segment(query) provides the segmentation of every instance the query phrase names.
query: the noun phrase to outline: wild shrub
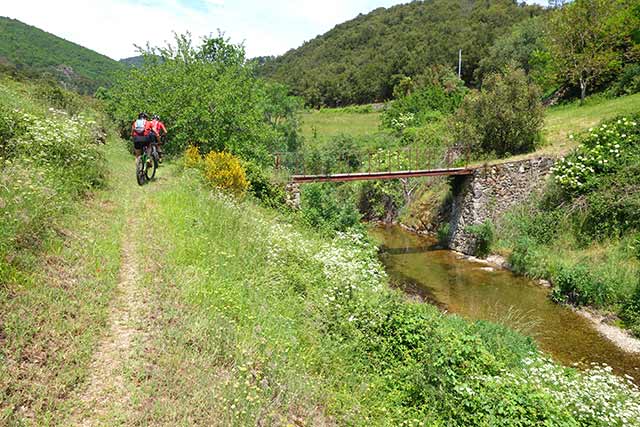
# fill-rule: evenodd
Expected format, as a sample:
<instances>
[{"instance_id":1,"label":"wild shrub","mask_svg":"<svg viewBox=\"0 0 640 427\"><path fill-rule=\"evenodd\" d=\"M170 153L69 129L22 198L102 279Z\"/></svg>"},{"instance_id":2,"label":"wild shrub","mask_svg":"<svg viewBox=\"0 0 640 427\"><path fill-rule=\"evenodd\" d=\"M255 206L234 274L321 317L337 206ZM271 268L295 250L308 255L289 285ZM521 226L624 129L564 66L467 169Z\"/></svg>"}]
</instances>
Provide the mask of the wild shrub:
<instances>
[{"instance_id":1,"label":"wild shrub","mask_svg":"<svg viewBox=\"0 0 640 427\"><path fill-rule=\"evenodd\" d=\"M439 228L437 230L437 239L440 246L445 247L448 245L451 232L451 228L450 223L446 222L448 223L441 224Z\"/></svg>"},{"instance_id":2,"label":"wild shrub","mask_svg":"<svg viewBox=\"0 0 640 427\"><path fill-rule=\"evenodd\" d=\"M37 84L34 92L36 96L47 104L57 109L65 111L73 115L78 113L82 108L82 104L79 95L65 90L59 86L60 85L53 81L48 81L44 80Z\"/></svg>"},{"instance_id":3,"label":"wild shrub","mask_svg":"<svg viewBox=\"0 0 640 427\"><path fill-rule=\"evenodd\" d=\"M481 90L470 93L465 99L455 117L454 124L457 140L461 144L470 144L475 151L481 153L494 154L500 157L532 151L535 147L544 119L544 113L540 98L540 89L529 81L523 70L507 67L503 72L490 74L484 79Z\"/></svg>"},{"instance_id":4,"label":"wild shrub","mask_svg":"<svg viewBox=\"0 0 640 427\"><path fill-rule=\"evenodd\" d=\"M619 96L628 95L640 92L640 64L635 63L626 65L619 76L616 82L608 89L609 94L613 96Z\"/></svg>"},{"instance_id":5,"label":"wild shrub","mask_svg":"<svg viewBox=\"0 0 640 427\"><path fill-rule=\"evenodd\" d=\"M272 183L267 172L264 169L252 162L245 162L243 164L249 184L249 192L257 198L263 205L275 208L277 208L285 206L285 193L284 186Z\"/></svg>"},{"instance_id":6,"label":"wild shrub","mask_svg":"<svg viewBox=\"0 0 640 427\"><path fill-rule=\"evenodd\" d=\"M554 179L567 193L575 195L586 193L599 185L601 177L613 173L629 164L636 162L640 151L640 117L636 116L623 117L607 121L580 136L580 144L577 149L568 156L560 160L553 168Z\"/></svg>"},{"instance_id":7,"label":"wild shrub","mask_svg":"<svg viewBox=\"0 0 640 427\"><path fill-rule=\"evenodd\" d=\"M241 195L245 193L249 185L246 177L246 173L239 159L228 152L219 152L211 151L204 157L202 166L205 177L210 184L215 187L223 190L227 190L237 195Z\"/></svg>"},{"instance_id":8,"label":"wild shrub","mask_svg":"<svg viewBox=\"0 0 640 427\"><path fill-rule=\"evenodd\" d=\"M509 257L509 263L511 266L513 271L518 274L525 275L529 272L532 262L531 255L531 251L535 244L528 236L523 236L518 239L513 247Z\"/></svg>"},{"instance_id":9,"label":"wild shrub","mask_svg":"<svg viewBox=\"0 0 640 427\"><path fill-rule=\"evenodd\" d=\"M467 91L462 81L448 69L446 72L436 73L421 86L396 100L386 108L381 117L382 127L400 132L409 127L418 127L430 122L436 121L444 115L454 112L460 105Z\"/></svg>"},{"instance_id":10,"label":"wild shrub","mask_svg":"<svg viewBox=\"0 0 640 427\"><path fill-rule=\"evenodd\" d=\"M603 307L610 303L613 295L616 284L604 278L598 277L587 264L581 263L573 265L568 265L562 266L553 278L554 288L552 296L556 301L565 301L577 305L590 305L598 307Z\"/></svg>"},{"instance_id":11,"label":"wild shrub","mask_svg":"<svg viewBox=\"0 0 640 427\"><path fill-rule=\"evenodd\" d=\"M203 160L198 147L193 145L189 145L185 151L184 156L184 161L185 167L195 168L201 166Z\"/></svg>"},{"instance_id":12,"label":"wild shrub","mask_svg":"<svg viewBox=\"0 0 640 427\"><path fill-rule=\"evenodd\" d=\"M495 235L494 226L491 221L488 220L480 224L471 225L466 227L465 231L472 234L475 238L474 255L480 257L485 257L490 254L492 244L494 243Z\"/></svg>"},{"instance_id":13,"label":"wild shrub","mask_svg":"<svg viewBox=\"0 0 640 427\"><path fill-rule=\"evenodd\" d=\"M313 227L327 231L345 231L359 225L361 216L354 206L355 204L351 199L352 195L349 190L348 186L343 185L337 188L331 184L316 183L317 184L306 184L301 194L301 212L304 219Z\"/></svg>"},{"instance_id":14,"label":"wild shrub","mask_svg":"<svg viewBox=\"0 0 640 427\"><path fill-rule=\"evenodd\" d=\"M639 279L635 291L629 299L625 302L621 311L620 316L625 323L625 324L636 336L640 337L640 277Z\"/></svg>"}]
</instances>

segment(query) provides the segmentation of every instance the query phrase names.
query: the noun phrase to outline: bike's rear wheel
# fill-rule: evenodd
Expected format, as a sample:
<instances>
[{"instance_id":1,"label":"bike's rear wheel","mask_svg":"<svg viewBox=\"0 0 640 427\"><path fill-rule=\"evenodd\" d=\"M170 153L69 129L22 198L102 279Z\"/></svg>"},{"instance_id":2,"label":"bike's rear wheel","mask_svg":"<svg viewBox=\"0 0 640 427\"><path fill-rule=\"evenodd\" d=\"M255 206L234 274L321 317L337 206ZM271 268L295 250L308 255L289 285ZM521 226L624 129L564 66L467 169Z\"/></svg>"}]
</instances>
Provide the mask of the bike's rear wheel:
<instances>
[{"instance_id":1,"label":"bike's rear wheel","mask_svg":"<svg viewBox=\"0 0 640 427\"><path fill-rule=\"evenodd\" d=\"M136 163L136 177L138 185L142 186L145 183L145 179L144 164L141 158L139 158Z\"/></svg>"}]
</instances>

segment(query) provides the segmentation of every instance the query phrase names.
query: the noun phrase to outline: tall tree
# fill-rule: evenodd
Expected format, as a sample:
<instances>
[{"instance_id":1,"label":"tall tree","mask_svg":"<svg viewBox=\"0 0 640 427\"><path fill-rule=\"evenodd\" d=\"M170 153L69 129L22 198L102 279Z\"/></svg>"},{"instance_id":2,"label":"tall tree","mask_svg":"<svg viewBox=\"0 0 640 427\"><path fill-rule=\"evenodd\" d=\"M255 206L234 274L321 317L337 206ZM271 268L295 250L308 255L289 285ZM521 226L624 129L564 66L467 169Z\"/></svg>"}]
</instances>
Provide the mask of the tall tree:
<instances>
[{"instance_id":1,"label":"tall tree","mask_svg":"<svg viewBox=\"0 0 640 427\"><path fill-rule=\"evenodd\" d=\"M559 8L563 6L569 2L569 0L548 0L548 4L550 8Z\"/></svg>"},{"instance_id":2,"label":"tall tree","mask_svg":"<svg viewBox=\"0 0 640 427\"><path fill-rule=\"evenodd\" d=\"M629 15L627 9L631 1L623 0L575 0L575 1L555 11L549 26L550 48L556 67L565 79L574 84L579 85L581 93L581 101L584 102L588 89L601 78L621 67L624 53L619 48L624 42L625 36L629 34L625 17Z\"/></svg>"}]
</instances>

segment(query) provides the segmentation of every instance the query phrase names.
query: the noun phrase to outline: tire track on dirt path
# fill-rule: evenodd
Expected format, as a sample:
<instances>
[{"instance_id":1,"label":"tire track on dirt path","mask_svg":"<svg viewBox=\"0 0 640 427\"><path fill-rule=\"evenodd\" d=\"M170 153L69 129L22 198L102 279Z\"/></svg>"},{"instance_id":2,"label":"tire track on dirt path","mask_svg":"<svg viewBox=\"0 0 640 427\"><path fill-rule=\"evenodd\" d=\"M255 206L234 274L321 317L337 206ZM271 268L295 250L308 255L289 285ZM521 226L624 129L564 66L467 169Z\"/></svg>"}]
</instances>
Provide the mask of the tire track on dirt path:
<instances>
[{"instance_id":1,"label":"tire track on dirt path","mask_svg":"<svg viewBox=\"0 0 640 427\"><path fill-rule=\"evenodd\" d=\"M86 387L78 398L82 408L70 424L84 426L124 424L128 423L121 417L130 418L132 407L130 392L127 387L126 369L133 363L135 343L146 338L145 320L147 309L147 295L144 288L140 283L141 274L138 270L138 265L136 254L136 243L132 238L137 228L135 220L130 216L123 233L122 244L121 265L117 290L109 311L108 332L98 344L91 363Z\"/></svg>"}]
</instances>

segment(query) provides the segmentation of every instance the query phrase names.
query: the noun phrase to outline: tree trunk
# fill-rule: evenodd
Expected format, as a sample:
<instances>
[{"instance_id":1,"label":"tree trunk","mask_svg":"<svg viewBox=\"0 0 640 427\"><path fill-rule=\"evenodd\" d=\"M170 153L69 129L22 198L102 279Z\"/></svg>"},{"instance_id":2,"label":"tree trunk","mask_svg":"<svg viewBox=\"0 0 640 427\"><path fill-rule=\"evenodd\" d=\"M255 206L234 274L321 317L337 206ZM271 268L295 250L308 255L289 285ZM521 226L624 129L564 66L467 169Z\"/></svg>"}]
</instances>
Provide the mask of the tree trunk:
<instances>
[{"instance_id":1,"label":"tree trunk","mask_svg":"<svg viewBox=\"0 0 640 427\"><path fill-rule=\"evenodd\" d=\"M586 80L582 79L580 79L581 97L581 99L580 104L583 105L585 101L587 88L587 84Z\"/></svg>"}]
</instances>

